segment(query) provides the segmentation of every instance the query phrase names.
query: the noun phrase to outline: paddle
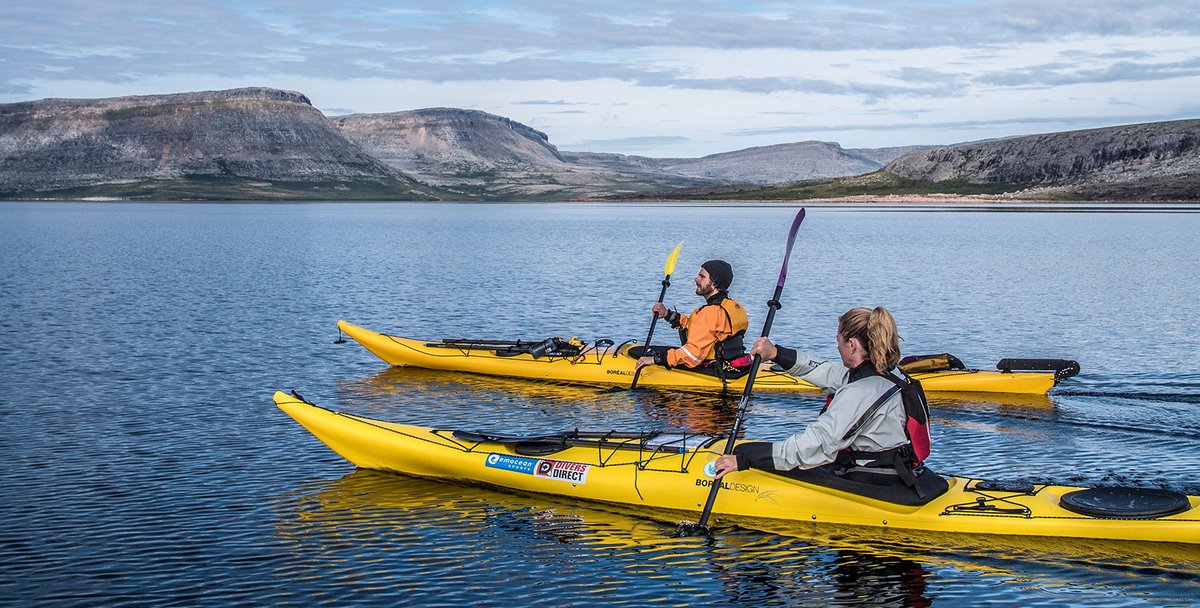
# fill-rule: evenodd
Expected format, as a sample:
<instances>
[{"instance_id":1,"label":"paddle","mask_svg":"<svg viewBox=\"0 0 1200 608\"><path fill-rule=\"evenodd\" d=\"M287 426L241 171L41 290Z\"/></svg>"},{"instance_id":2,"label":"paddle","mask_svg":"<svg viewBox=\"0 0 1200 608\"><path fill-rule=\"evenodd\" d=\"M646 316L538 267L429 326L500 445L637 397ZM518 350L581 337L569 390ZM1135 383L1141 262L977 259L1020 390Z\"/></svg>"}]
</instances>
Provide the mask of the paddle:
<instances>
[{"instance_id":1,"label":"paddle","mask_svg":"<svg viewBox=\"0 0 1200 608\"><path fill-rule=\"evenodd\" d=\"M662 282L662 288L657 302L661 304L664 300L666 291L670 284L670 277L674 270L683 242L681 241L670 253L664 265L664 278ZM652 314L652 319L642 355L648 354L656 323L659 317L655 314ZM636 371L629 390L635 390L641 372L643 368L636 369Z\"/></svg>"},{"instance_id":2,"label":"paddle","mask_svg":"<svg viewBox=\"0 0 1200 608\"><path fill-rule=\"evenodd\" d=\"M775 313L782 306L779 301L786 279L788 263L798 230L805 216L805 209L801 208L796 215L789 232L785 254L775 290L772 298L768 303L769 308L761 335L766 338L769 334ZM732 453L748 403L761 361L761 356L756 354L753 359L742 396L723 453L727 455ZM707 523L709 518L722 482L714 479L705 505L695 531L702 533L708 533ZM690 525L680 524L684 532L691 532Z\"/></svg>"}]
</instances>

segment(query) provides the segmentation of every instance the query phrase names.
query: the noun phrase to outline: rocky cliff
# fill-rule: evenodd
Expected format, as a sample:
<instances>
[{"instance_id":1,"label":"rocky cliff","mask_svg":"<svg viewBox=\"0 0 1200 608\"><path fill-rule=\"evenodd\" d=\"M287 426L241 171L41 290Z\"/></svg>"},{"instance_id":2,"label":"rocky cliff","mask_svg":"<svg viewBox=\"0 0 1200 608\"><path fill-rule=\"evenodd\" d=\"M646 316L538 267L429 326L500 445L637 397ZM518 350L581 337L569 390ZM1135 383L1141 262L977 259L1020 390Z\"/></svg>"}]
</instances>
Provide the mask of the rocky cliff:
<instances>
[{"instance_id":1,"label":"rocky cliff","mask_svg":"<svg viewBox=\"0 0 1200 608\"><path fill-rule=\"evenodd\" d=\"M666 196L783 199L931 191L996 194L1020 192L1090 199L1200 199L1200 119L1021 137L915 151L911 148L844 149L835 143L811 141L754 148L696 158L658 158L558 150L544 133L504 117L473 110L441 108L326 118L300 93L262 88L91 100L50 99L0 106L0 198L76 198L93 196L157 199L199 199L557 200L600 197Z\"/></svg>"},{"instance_id":2,"label":"rocky cliff","mask_svg":"<svg viewBox=\"0 0 1200 608\"><path fill-rule=\"evenodd\" d=\"M118 194L155 184L177 184L188 180L220 193L219 197L242 193L251 198L294 197L311 191L315 197L332 197L370 185L370 190L427 198L423 188L352 144L300 93L263 88L88 100L49 99L32 102L0 105L0 192L36 195L85 187Z\"/></svg>"},{"instance_id":3,"label":"rocky cliff","mask_svg":"<svg viewBox=\"0 0 1200 608\"><path fill-rule=\"evenodd\" d=\"M662 159L658 161L659 169L687 177L718 179L730 184L773 184L858 175L878 170L892 160L919 147L873 149L845 149L833 142L807 141L802 142L750 148L732 152L716 154L694 159Z\"/></svg>"},{"instance_id":4,"label":"rocky cliff","mask_svg":"<svg viewBox=\"0 0 1200 608\"><path fill-rule=\"evenodd\" d=\"M695 158L654 158L614 154L559 151L546 134L509 119L479 111L448 108L435 108L383 114L356 114L332 119L347 137L376 158L425 183L468 196L491 198L586 197L643 193L674 189L737 184L765 184L853 175L874 171L912 147L875 150L845 150L835 143L805 142L756 148Z\"/></svg>"},{"instance_id":5,"label":"rocky cliff","mask_svg":"<svg viewBox=\"0 0 1200 608\"><path fill-rule=\"evenodd\" d=\"M356 114L336 117L331 120L350 141L391 167L420 181L464 198L505 199L540 199L592 197L713 183L717 180L686 177L632 163L628 165L618 162L590 162L595 156L560 152L544 133L510 119L480 111L449 108L430 108L381 114Z\"/></svg>"},{"instance_id":6,"label":"rocky cliff","mask_svg":"<svg viewBox=\"0 0 1200 608\"><path fill-rule=\"evenodd\" d=\"M951 146L906 154L887 165L885 171L905 178L922 182L964 182L970 184L1007 184L1027 188L1033 187L1074 193L1087 198L1171 198L1200 199L1200 120L1183 120L1017 137L1000 140Z\"/></svg>"}]
</instances>

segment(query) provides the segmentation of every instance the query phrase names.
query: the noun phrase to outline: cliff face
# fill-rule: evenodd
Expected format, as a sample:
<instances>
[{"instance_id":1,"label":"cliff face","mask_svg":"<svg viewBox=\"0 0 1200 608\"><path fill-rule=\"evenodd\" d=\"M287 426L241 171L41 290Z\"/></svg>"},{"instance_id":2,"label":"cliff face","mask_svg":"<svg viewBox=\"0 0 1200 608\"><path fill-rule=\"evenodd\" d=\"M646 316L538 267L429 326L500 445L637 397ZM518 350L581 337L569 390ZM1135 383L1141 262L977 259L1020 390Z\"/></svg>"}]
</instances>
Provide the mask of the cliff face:
<instances>
[{"instance_id":1,"label":"cliff face","mask_svg":"<svg viewBox=\"0 0 1200 608\"><path fill-rule=\"evenodd\" d=\"M887 165L886 171L917 181L932 182L955 180L978 184L989 183L1034 186L1066 186L1080 192L1094 192L1105 189L1135 190L1138 183L1150 184L1200 195L1200 124L1200 120L1184 120L1018 137L1001 140L951 146L906 154Z\"/></svg>"},{"instance_id":2,"label":"cliff face","mask_svg":"<svg viewBox=\"0 0 1200 608\"><path fill-rule=\"evenodd\" d=\"M854 175L879 169L888 161L913 148L878 150L845 150L833 143L806 142L749 149L697 158L659 158L558 150L544 133L506 118L474 110L433 108L403 112L350 115L331 119L344 134L364 150L399 171L440 188L482 197L574 197L605 196L734 184L765 184Z\"/></svg>"},{"instance_id":3,"label":"cliff face","mask_svg":"<svg viewBox=\"0 0 1200 608\"><path fill-rule=\"evenodd\" d=\"M95 196L164 200L183 199L563 200L576 198L638 196L733 196L767 184L763 196L794 198L814 180L854 176L884 169L880 174L912 180L897 187L911 188L912 182L983 185L986 192L1017 191L1098 199L1200 199L1200 120L1175 121L1023 137L937 148L844 149L834 143L812 141L754 148L696 158L658 158L557 150L545 133L500 116L474 110L442 108L327 118L300 93L263 88L90 100L49 99L0 106L0 198L72 198Z\"/></svg>"},{"instance_id":4,"label":"cliff face","mask_svg":"<svg viewBox=\"0 0 1200 608\"><path fill-rule=\"evenodd\" d=\"M510 119L480 111L449 108L430 108L417 110L379 114L359 114L336 117L331 120L349 140L391 167L422 182L465 198L504 199L555 199L617 195L716 182L610 163L588 163L589 157L560 152L544 133Z\"/></svg>"},{"instance_id":5,"label":"cliff face","mask_svg":"<svg viewBox=\"0 0 1200 608\"><path fill-rule=\"evenodd\" d=\"M918 148L846 149L833 142L807 141L802 142L750 148L732 152L716 154L694 159L662 159L659 163L660 168L683 176L713 178L732 184L773 184L858 175L880 169L888 162L906 152Z\"/></svg>"},{"instance_id":6,"label":"cliff face","mask_svg":"<svg viewBox=\"0 0 1200 608\"><path fill-rule=\"evenodd\" d=\"M342 133L368 153L393 167L410 174L421 176L434 183L446 181L456 174L466 176L491 173L499 167L552 166L565 163L545 134L509 119L474 110L462 110L447 108L432 108L419 110L381 114L359 114L336 117L331 120Z\"/></svg>"},{"instance_id":7,"label":"cliff face","mask_svg":"<svg viewBox=\"0 0 1200 608\"><path fill-rule=\"evenodd\" d=\"M254 88L234 90L90 100L51 99L0 106L0 191L38 192L85 186L187 178L265 180L321 184L367 180L388 184L405 183L407 179L353 145L300 93Z\"/></svg>"}]
</instances>

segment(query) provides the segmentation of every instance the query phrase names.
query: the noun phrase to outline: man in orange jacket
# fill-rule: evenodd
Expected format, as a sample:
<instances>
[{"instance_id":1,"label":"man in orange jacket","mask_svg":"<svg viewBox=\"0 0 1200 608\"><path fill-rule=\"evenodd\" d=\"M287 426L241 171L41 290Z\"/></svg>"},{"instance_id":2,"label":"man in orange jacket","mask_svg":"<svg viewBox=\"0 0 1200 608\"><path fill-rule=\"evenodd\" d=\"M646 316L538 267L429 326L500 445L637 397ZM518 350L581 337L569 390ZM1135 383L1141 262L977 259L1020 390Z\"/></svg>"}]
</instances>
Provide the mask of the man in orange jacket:
<instances>
[{"instance_id":1,"label":"man in orange jacket","mask_svg":"<svg viewBox=\"0 0 1200 608\"><path fill-rule=\"evenodd\" d=\"M743 306L728 296L728 290L733 278L732 266L722 260L709 260L702 265L695 279L696 294L705 299L705 304L686 316L669 310L661 303L655 303L652 309L653 314L668 321L672 327L680 330L682 347L666 349L647 347L636 363L638 369L651 365L665 365L668 369L676 366L714 372L723 377L726 372L736 371L745 356L744 336L749 324Z\"/></svg>"}]
</instances>

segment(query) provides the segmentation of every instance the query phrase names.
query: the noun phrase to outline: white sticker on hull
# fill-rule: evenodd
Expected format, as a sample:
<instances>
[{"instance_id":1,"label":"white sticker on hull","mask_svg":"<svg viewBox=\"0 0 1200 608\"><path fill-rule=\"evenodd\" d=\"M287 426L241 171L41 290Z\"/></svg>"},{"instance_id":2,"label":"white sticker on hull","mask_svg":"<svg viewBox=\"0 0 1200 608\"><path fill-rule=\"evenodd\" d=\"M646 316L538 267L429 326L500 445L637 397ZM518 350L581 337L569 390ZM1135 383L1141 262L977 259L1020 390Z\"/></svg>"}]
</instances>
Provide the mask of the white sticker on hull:
<instances>
[{"instance_id":1,"label":"white sticker on hull","mask_svg":"<svg viewBox=\"0 0 1200 608\"><path fill-rule=\"evenodd\" d=\"M576 484L585 484L591 465L573 462L547 459L536 459L490 452L485 460L485 466L489 468L495 468L533 476Z\"/></svg>"}]
</instances>

